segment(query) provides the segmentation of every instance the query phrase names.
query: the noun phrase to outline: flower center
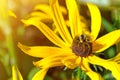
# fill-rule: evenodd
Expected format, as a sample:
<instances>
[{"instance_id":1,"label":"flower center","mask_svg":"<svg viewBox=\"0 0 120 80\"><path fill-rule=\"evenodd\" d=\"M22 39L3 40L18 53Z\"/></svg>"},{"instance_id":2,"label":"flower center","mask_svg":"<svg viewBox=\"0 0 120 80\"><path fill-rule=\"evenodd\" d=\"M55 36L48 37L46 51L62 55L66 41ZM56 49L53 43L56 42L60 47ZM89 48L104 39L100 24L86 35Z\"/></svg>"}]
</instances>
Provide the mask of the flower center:
<instances>
[{"instance_id":1,"label":"flower center","mask_svg":"<svg viewBox=\"0 0 120 80\"><path fill-rule=\"evenodd\" d=\"M91 53L92 55L92 44L89 39L88 36L87 36L83 34L84 35L76 36L74 39L72 45L72 49L73 53L74 53L78 56L85 57L90 55Z\"/></svg>"}]
</instances>

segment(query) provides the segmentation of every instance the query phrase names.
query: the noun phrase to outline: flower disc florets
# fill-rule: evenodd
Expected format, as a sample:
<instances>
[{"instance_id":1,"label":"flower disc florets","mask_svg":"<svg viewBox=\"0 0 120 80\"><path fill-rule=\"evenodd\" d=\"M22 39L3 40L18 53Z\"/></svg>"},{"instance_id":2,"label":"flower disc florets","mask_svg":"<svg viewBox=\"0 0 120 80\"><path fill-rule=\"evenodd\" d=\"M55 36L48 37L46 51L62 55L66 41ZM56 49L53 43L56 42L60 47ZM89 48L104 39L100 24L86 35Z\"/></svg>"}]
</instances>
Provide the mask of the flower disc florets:
<instances>
[{"instance_id":1,"label":"flower disc florets","mask_svg":"<svg viewBox=\"0 0 120 80\"><path fill-rule=\"evenodd\" d=\"M73 53L74 53L78 56L85 57L90 55L91 53L92 55L92 44L89 39L86 35L79 35L81 36L76 36L73 41L72 45L72 49Z\"/></svg>"}]
</instances>

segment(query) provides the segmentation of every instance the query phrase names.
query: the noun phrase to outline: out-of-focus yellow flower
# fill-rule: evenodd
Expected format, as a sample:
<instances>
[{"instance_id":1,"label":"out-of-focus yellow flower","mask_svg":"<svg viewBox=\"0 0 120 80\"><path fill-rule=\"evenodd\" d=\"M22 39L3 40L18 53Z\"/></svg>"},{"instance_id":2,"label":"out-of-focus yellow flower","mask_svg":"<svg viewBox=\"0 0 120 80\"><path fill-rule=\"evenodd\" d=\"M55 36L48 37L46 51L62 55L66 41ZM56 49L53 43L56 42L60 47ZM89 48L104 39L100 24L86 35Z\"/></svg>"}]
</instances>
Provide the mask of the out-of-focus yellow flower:
<instances>
[{"instance_id":1,"label":"out-of-focus yellow flower","mask_svg":"<svg viewBox=\"0 0 120 80\"><path fill-rule=\"evenodd\" d=\"M44 14L50 14L51 19L52 19L57 30L59 34L58 36L53 30L51 30L46 24L40 20L35 20L35 17L32 16L30 19L26 20L21 20L27 25L33 25L37 27L48 39L56 45L56 47L50 46L36 46L30 47L23 45L19 43L18 45L21 50L27 54L31 56L36 57L43 58L43 59L37 62L34 62L34 65L41 68L42 69L38 72L36 74L33 78L32 80L43 80L49 68L55 67L58 66L65 66L71 69L73 69L79 66L80 66L82 70L84 70L89 77L93 80L102 80L102 78L100 74L96 72L95 72L90 68L90 64L100 65L101 66L111 71L113 76L118 80L120 79L119 75L120 75L119 65L116 61L112 60L105 60L96 56L95 57L95 53L101 52L103 51L114 44L116 44L119 40L120 42L120 30L116 30L105 35L99 38L97 38L98 34L100 30L101 24L101 16L99 10L95 5L88 3L87 4L88 7L91 15L91 30L90 34L86 33L86 31L84 31L82 26L83 26L80 20L80 17L77 5L75 1L76 0L64 0L66 1L66 5L67 7L69 20L68 21L69 25L67 25L64 19L59 6L58 0L49 0L49 4L50 12L48 9L44 9L45 11L46 13L47 11L49 12ZM36 19L40 19L39 17ZM69 30L68 28L70 28L70 32Z\"/></svg>"},{"instance_id":2,"label":"out-of-focus yellow flower","mask_svg":"<svg viewBox=\"0 0 120 80\"><path fill-rule=\"evenodd\" d=\"M9 16L11 16L15 18L16 18L16 16L12 11L8 9L8 0L0 0L0 26L4 32L6 34L10 34L11 32L9 18Z\"/></svg>"},{"instance_id":3,"label":"out-of-focus yellow flower","mask_svg":"<svg viewBox=\"0 0 120 80\"><path fill-rule=\"evenodd\" d=\"M7 0L0 0L0 27L2 27L3 31L4 29L6 34L10 32L10 29L8 29L9 23L9 18L8 11L8 7L7 3L8 5Z\"/></svg>"},{"instance_id":4,"label":"out-of-focus yellow flower","mask_svg":"<svg viewBox=\"0 0 120 80\"><path fill-rule=\"evenodd\" d=\"M23 80L23 79L21 75L21 74L16 66L12 66L12 77L13 79L11 80Z\"/></svg>"},{"instance_id":5,"label":"out-of-focus yellow flower","mask_svg":"<svg viewBox=\"0 0 120 80\"><path fill-rule=\"evenodd\" d=\"M8 10L8 15L13 17L16 18L18 17L10 10Z\"/></svg>"},{"instance_id":6,"label":"out-of-focus yellow flower","mask_svg":"<svg viewBox=\"0 0 120 80\"><path fill-rule=\"evenodd\" d=\"M31 18L37 21L50 22L52 21L51 11L49 5L47 4L41 4L37 5L34 9L35 10L37 11L35 11L30 14ZM67 14L67 10L62 6L60 6L60 11L64 14L66 15Z\"/></svg>"},{"instance_id":7,"label":"out-of-focus yellow flower","mask_svg":"<svg viewBox=\"0 0 120 80\"><path fill-rule=\"evenodd\" d=\"M0 23L3 19L3 21L8 20L8 15L7 10L8 12L8 8L7 5L8 7L7 2L8 4L7 0L0 0Z\"/></svg>"}]
</instances>

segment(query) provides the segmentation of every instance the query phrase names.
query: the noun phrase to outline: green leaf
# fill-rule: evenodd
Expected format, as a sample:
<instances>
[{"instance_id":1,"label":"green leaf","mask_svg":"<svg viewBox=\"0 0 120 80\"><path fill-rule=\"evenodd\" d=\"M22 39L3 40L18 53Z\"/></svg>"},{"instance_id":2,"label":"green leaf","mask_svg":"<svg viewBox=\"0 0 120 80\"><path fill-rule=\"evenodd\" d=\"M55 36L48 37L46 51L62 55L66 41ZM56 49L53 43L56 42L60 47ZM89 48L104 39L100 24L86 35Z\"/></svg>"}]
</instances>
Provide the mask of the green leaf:
<instances>
[{"instance_id":1,"label":"green leaf","mask_svg":"<svg viewBox=\"0 0 120 80\"><path fill-rule=\"evenodd\" d=\"M103 74L103 79L106 80L115 80L115 78L114 78L109 70L105 70Z\"/></svg>"},{"instance_id":2,"label":"green leaf","mask_svg":"<svg viewBox=\"0 0 120 80\"><path fill-rule=\"evenodd\" d=\"M32 68L28 75L28 80L32 80L32 78L35 74L36 73L41 69L35 67L33 68Z\"/></svg>"},{"instance_id":3,"label":"green leaf","mask_svg":"<svg viewBox=\"0 0 120 80\"><path fill-rule=\"evenodd\" d=\"M112 31L117 29L104 18L102 18L102 24L105 29L107 32L111 32Z\"/></svg>"},{"instance_id":4,"label":"green leaf","mask_svg":"<svg viewBox=\"0 0 120 80\"><path fill-rule=\"evenodd\" d=\"M109 59L110 58L114 57L115 56L117 52L116 51L116 46L114 46L116 45L112 46L104 51L105 55L105 58Z\"/></svg>"}]
</instances>

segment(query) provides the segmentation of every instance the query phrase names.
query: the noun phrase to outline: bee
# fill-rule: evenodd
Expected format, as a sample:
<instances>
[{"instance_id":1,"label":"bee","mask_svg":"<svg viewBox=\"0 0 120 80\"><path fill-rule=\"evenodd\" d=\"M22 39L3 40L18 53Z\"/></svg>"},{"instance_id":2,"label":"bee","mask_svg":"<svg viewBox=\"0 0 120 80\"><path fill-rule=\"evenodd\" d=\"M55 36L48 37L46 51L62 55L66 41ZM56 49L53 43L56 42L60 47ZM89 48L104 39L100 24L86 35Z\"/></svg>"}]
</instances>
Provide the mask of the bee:
<instances>
[{"instance_id":1,"label":"bee","mask_svg":"<svg viewBox=\"0 0 120 80\"><path fill-rule=\"evenodd\" d=\"M72 45L71 49L72 47L72 52L76 54L77 56L86 57L90 55L91 53L92 55L92 43L90 41L88 36L84 34L83 34L79 36L76 36L73 40Z\"/></svg>"}]
</instances>

